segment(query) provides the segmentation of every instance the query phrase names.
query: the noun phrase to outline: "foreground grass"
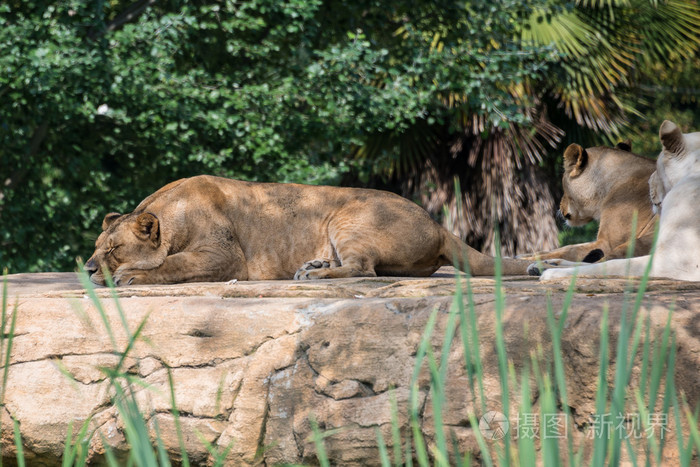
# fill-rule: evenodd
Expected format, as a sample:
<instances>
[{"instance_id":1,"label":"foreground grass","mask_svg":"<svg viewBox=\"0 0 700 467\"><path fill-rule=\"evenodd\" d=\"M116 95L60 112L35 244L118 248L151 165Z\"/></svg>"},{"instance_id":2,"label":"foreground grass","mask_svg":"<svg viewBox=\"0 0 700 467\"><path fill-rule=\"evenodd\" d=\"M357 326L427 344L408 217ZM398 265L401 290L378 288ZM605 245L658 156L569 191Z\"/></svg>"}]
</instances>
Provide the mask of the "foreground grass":
<instances>
[{"instance_id":1,"label":"foreground grass","mask_svg":"<svg viewBox=\"0 0 700 467\"><path fill-rule=\"evenodd\" d=\"M480 350L481 346L471 282L466 279L466 290L462 290L459 281L447 322L442 347L436 351L431 344L438 312L434 311L429 319L417 352L411 387L409 418L411 427L409 440L392 437L393 459L389 458L382 434L377 430L377 438L382 465L466 465L545 466L619 465L623 462L638 466L663 465L665 453L681 466L697 465L700 446L698 407L691 408L675 387L676 343L671 324L672 310L661 335L653 336L649 316L640 312L649 277L650 265L636 287L630 282L625 292L616 348L610 349L607 305L600 325L599 364L594 416L585 433L593 442L575 444L575 428L568 398L561 342L575 289L576 276L572 278L557 320L549 295L547 299L547 320L552 346L551 355L544 356L541 349L532 349L529 361L518 375L508 357L502 323L505 310L505 294L498 267L495 280L495 343L501 389L500 420L487 410ZM470 423L480 451L474 460L448 440L449 431L442 422L443 411L448 402L445 396L448 358L454 335L459 337L471 393L481 408L481 420L470 413ZM420 428L418 376L424 364L429 369L435 439L427 443ZM501 420L534 420L557 420L555 425L540 424L540 437L533 436L531 424L520 424L507 428ZM530 385L533 379L538 390L538 408L533 407ZM675 430L676 445L666 446L665 431ZM640 370L639 381L632 385L632 373L636 361ZM515 411L509 394L519 394L519 408ZM395 412L392 421L392 433L399 433L398 418ZM611 362L615 362L612 382L608 380ZM322 437L316 436L320 454ZM321 465L328 464L327 459L321 459Z\"/></svg>"},{"instance_id":2,"label":"foreground grass","mask_svg":"<svg viewBox=\"0 0 700 467\"><path fill-rule=\"evenodd\" d=\"M610 348L607 308L604 313L600 328L599 362L595 417L588 429L592 430L593 440L586 449L575 442L574 435L578 428L574 426L567 391L561 342L574 293L574 277L557 314L548 299L547 318L553 352L545 358L541 349L533 349L528 362L518 374L508 357L502 324L506 295L497 270L495 288L495 344L502 398L499 412L507 420L555 417L566 425L539 429L561 429L567 436L531 436L531 426L519 424L499 433L499 419L491 418L491 425L484 429L484 416L489 413L484 392L484 374L480 352L481 345L474 299L469 278L463 291L460 281L441 337L434 335L439 315L435 310L430 316L417 349L414 369L410 384L408 414L400 414L396 400L392 397L391 439L386 440L377 427L378 462L385 466L396 465L444 466L459 465L570 465L619 465L624 459L635 465L661 465L664 453L672 451L681 466L693 465L700 450L700 434L698 430L698 408L691 409L675 387L676 344L670 314L663 332L653 340L649 317L639 312L648 277L648 273L634 290L631 286L626 290L616 348ZM128 373L124 365L139 340L148 318L144 318L135 329L130 329L113 284L109 283L123 332L127 335L126 346L119 348L114 330L103 305L86 275L81 273L80 278L87 295L97 310L103 327L119 360L115 367L100 369L111 386L112 402L122 420L128 451L115 454L105 441L104 462L108 465L164 466L172 463L160 436L156 418L144 413L137 403L135 391L147 386L138 376ZM470 414L470 422L480 453L462 452L442 422L448 402L444 393L448 378L448 357L455 344L461 349L471 391L481 412ZM90 443L102 434L91 428L90 418L79 427L69 426L62 461L64 466L86 466ZM3 407L17 313L17 305L8 313L6 280L3 286L0 343L0 361L3 365L0 403ZM419 375L424 367L428 369L435 436L430 440L425 440L420 411ZM309 440L315 444L317 460L321 465L331 465L325 444L335 431L320 432L315 420L310 419L313 434ZM190 465L183 438L172 379L170 375L170 400L180 447L178 465ZM224 465L229 449L220 449L202 441L211 455L213 465ZM659 420L674 424L675 445L665 446L666 439L656 425ZM17 421L13 420L17 465L25 465L21 436ZM633 388L630 382L635 361L640 369L639 381ZM627 421L621 427L597 422L606 418ZM533 380L538 392L538 408L532 405L531 384ZM407 415L408 427L399 426L400 415ZM614 362L613 380L609 384L610 362ZM636 415L638 424L628 423L630 414ZM149 434L149 423L155 433L154 442ZM645 436L637 438L635 430L642 430ZM517 394L519 401L510 400L510 394ZM437 339L442 341L441 347L431 344Z\"/></svg>"}]
</instances>

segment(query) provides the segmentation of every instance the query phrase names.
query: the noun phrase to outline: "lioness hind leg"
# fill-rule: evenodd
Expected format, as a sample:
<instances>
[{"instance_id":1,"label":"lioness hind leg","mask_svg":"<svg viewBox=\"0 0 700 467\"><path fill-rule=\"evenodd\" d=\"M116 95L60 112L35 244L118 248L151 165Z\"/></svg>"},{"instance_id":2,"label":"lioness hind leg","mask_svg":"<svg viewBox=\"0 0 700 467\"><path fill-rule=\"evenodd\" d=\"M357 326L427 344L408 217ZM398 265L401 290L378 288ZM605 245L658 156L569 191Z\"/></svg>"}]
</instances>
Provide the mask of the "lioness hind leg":
<instances>
[{"instance_id":1,"label":"lioness hind leg","mask_svg":"<svg viewBox=\"0 0 700 467\"><path fill-rule=\"evenodd\" d=\"M308 279L308 272L319 269L334 268L340 267L341 265L340 261L337 260L319 259L309 261L305 262L296 272L294 276L294 280L301 280Z\"/></svg>"},{"instance_id":2,"label":"lioness hind leg","mask_svg":"<svg viewBox=\"0 0 700 467\"><path fill-rule=\"evenodd\" d=\"M338 261L331 261L316 260L308 262L295 274L295 279L300 280L310 280L355 277L376 277L376 273L373 268L371 269L362 266L362 262L349 260L342 264ZM321 262L321 267L313 267L316 261ZM307 264L311 264L311 269L303 269ZM326 262L330 265L325 266Z\"/></svg>"},{"instance_id":3,"label":"lioness hind leg","mask_svg":"<svg viewBox=\"0 0 700 467\"><path fill-rule=\"evenodd\" d=\"M341 266L334 268L329 268L317 269L306 271L298 277L298 280L305 280L328 279L336 278L359 277L376 277L376 273L373 271L362 270L349 266Z\"/></svg>"}]
</instances>

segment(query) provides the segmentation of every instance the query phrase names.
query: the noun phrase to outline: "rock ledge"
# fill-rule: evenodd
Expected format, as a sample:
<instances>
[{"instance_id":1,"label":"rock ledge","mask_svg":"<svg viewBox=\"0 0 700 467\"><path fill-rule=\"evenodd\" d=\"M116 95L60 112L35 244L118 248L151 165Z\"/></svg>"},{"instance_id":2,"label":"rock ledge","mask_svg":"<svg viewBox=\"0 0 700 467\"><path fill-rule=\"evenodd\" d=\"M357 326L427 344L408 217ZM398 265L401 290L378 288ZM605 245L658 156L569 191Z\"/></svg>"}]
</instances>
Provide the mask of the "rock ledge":
<instances>
[{"instance_id":1,"label":"rock ledge","mask_svg":"<svg viewBox=\"0 0 700 467\"><path fill-rule=\"evenodd\" d=\"M125 364L149 386L138 390L138 400L153 430L156 424L167 448L176 460L179 450L169 395L168 368L172 374L189 460L204 464L212 460L199 437L223 449L231 444L229 459L232 464L263 462L267 464L316 462L309 417L313 415L323 429L344 428L325 440L331 464L379 464L375 427L390 441L392 398L397 401L402 432L408 430L407 411L415 354L426 323L433 310L439 310L433 344L439 349L456 285L453 269L445 268L429 279L358 278L316 282L275 281L127 287L117 291L131 331L147 318L143 334ZM17 305L17 319L2 417L2 456L14 456L11 416L19 422L27 460L35 464L59 465L69 424L79 425L91 417L91 427L98 430L92 441L89 454L95 459L104 453L103 440L118 452L126 448L122 422L110 400L113 394L101 367L114 367L118 360L99 314L72 273L8 275L8 313ZM599 328L604 306L608 305L613 350L627 281L617 279L579 279L562 342L569 397L577 427L584 427L593 413L598 365ZM673 309L672 325L677 337L676 384L694 407L700 402L700 284L672 281L651 281L641 309L656 333L665 325L669 311ZM541 283L533 278L511 277L504 280L507 304L503 322L509 357L518 370L539 345L546 356L552 351L545 313L549 293L555 311L560 310L568 284L564 279ZM469 423L469 414L483 415L470 392L458 337L453 343L448 370L446 427L462 449L478 456L477 442ZM488 409L499 410L501 393L494 344L494 279L471 279L478 323ZM428 373L424 370L419 380L423 434L430 442L434 434ZM109 289L98 289L120 350L126 348L126 336ZM675 463L673 455L664 461Z\"/></svg>"}]
</instances>

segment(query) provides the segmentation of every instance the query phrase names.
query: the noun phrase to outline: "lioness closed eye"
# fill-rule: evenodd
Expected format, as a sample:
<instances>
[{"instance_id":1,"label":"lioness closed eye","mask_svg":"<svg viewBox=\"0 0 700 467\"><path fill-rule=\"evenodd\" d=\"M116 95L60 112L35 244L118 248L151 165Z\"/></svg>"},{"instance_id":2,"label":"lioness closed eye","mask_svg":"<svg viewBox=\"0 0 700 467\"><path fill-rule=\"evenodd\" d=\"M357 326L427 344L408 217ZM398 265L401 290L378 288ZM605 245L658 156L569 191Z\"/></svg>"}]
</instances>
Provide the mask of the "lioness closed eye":
<instances>
[{"instance_id":1,"label":"lioness closed eye","mask_svg":"<svg viewBox=\"0 0 700 467\"><path fill-rule=\"evenodd\" d=\"M252 183L209 176L198 176L172 182L148 197L130 214L111 213L105 217L95 251L85 266L95 283L104 284L103 267L111 273L117 285L206 281L287 279L314 279L384 275L407 276L429 276L440 267L457 261L461 270L469 269L473 275L494 275L495 259L468 246L437 223L419 206L395 194L376 190L287 184ZM503 274L525 274L530 261L503 259Z\"/></svg>"}]
</instances>

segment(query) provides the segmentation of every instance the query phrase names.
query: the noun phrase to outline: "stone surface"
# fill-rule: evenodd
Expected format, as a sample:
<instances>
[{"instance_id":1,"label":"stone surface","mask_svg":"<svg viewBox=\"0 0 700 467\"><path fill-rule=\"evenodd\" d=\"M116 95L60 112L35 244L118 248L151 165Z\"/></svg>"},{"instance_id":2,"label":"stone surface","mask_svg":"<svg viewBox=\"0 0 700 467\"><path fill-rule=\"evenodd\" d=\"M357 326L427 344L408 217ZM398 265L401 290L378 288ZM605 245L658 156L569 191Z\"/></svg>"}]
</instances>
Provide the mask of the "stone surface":
<instances>
[{"instance_id":1,"label":"stone surface","mask_svg":"<svg viewBox=\"0 0 700 467\"><path fill-rule=\"evenodd\" d=\"M409 433L410 382L414 371L416 352L431 312L438 310L432 345L436 355L440 350L457 282L450 267L429 278L357 278L318 282L275 281L126 287L118 289L118 301L132 334L145 320L139 339L121 366L145 384L133 386L153 437L157 431L175 460L180 454L169 383L172 378L184 443L191 461L202 464L212 461L202 439L223 451L229 446L228 464L264 463L316 463L310 418L324 431L337 429L324 440L332 464L378 465L377 428L390 445L392 408L395 403L402 433ZM114 337L110 338L99 312L73 273L15 274L8 277L8 317L16 308L16 325L2 413L2 455L14 456L11 416L19 422L26 458L34 465L59 465L70 423L75 433L87 419L94 430L90 458L99 459L107 442L117 454L127 449L123 422L112 403L114 392L104 370L116 367L129 341L109 288L96 289ZM579 279L564 328L562 345L569 400L577 430L577 444L585 445L584 429L594 412L601 318L606 307L609 311L611 347L614 352L627 280ZM671 309L677 354L676 384L693 407L700 403L700 283L651 281L642 303L642 316L648 317L654 337L663 329ZM557 317L564 303L568 280L540 282L533 278L511 277L505 278L506 306L502 324L509 357L518 373L538 348L546 360L552 352L546 313L548 296ZM482 416L465 372L459 331L449 353L444 425L462 451L470 451L478 460L479 452L469 415ZM487 409L502 410L495 340L495 280L487 278L471 279L479 336ZM421 432L431 444L435 434L428 370L423 366L418 377ZM632 374L632 386L640 379L638 367ZM537 387L532 383L533 403L537 408ZM520 394L510 394L516 410ZM674 464L672 453L665 462Z\"/></svg>"}]
</instances>

